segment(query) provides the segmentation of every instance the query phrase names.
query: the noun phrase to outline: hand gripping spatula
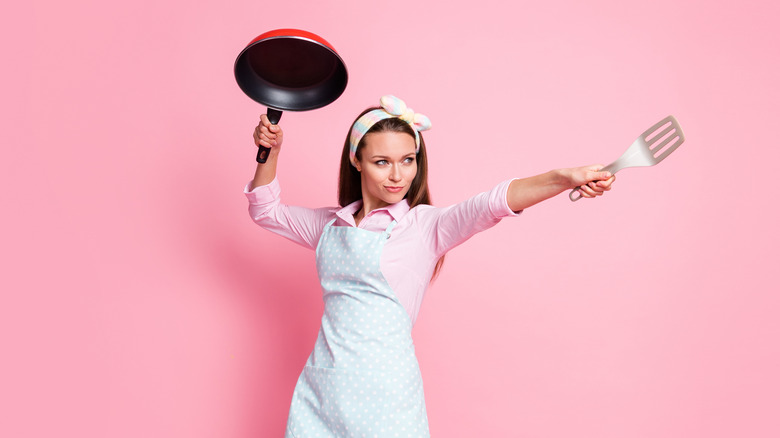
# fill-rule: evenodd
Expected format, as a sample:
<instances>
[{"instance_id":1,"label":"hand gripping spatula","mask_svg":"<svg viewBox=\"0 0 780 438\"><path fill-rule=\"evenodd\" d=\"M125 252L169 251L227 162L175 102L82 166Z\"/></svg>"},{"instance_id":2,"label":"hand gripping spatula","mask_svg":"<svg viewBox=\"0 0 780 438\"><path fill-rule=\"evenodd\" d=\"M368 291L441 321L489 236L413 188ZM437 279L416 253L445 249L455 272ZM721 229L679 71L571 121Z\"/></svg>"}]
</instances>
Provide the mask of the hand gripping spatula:
<instances>
[{"instance_id":1,"label":"hand gripping spatula","mask_svg":"<svg viewBox=\"0 0 780 438\"><path fill-rule=\"evenodd\" d=\"M600 170L614 174L627 167L637 167L652 166L662 161L682 144L685 139L683 132L677 120L670 115L643 132L617 160ZM569 196L572 202L583 198L578 186L570 192Z\"/></svg>"}]
</instances>

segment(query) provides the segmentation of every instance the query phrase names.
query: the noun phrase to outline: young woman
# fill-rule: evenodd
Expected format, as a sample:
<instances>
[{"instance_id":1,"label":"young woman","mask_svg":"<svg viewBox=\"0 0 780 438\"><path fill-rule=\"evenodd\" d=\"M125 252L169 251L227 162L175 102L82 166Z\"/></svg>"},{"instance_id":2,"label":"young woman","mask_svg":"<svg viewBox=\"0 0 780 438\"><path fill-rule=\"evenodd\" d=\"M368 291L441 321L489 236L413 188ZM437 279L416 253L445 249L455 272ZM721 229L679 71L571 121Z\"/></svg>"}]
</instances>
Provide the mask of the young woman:
<instances>
[{"instance_id":1,"label":"young woman","mask_svg":"<svg viewBox=\"0 0 780 438\"><path fill-rule=\"evenodd\" d=\"M338 189L340 207L312 209L283 205L279 201L280 187L276 177L276 165L283 141L283 131L278 125L271 125L264 114L254 133L255 144L271 148L266 164L258 164L254 179L245 188L250 214L258 225L316 251L316 260L325 306L317 341L296 385L288 418L286 437L428 437L429 431L422 382L411 334L425 290L441 266L443 254L475 234L495 225L502 217L515 216L528 207L577 186L584 197L593 198L609 190L615 178L598 165L555 170L534 177L504 181L492 189L448 208L431 207L427 181L426 145L420 132L431 127L428 118L409 109L399 98L383 96L380 107L370 108L357 117L346 139L342 155Z\"/></svg>"}]
</instances>

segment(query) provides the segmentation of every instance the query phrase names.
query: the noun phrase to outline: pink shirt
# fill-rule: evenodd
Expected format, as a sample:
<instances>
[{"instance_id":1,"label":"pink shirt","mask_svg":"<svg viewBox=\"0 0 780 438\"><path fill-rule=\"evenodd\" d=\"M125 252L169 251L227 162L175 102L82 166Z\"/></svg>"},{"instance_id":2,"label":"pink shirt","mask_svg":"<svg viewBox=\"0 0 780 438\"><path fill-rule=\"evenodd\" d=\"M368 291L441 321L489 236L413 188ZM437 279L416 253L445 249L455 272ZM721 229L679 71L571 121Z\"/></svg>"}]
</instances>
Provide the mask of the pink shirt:
<instances>
[{"instance_id":1,"label":"pink shirt","mask_svg":"<svg viewBox=\"0 0 780 438\"><path fill-rule=\"evenodd\" d=\"M383 208L375 209L362 219L358 227L371 231L383 232L394 219L397 223L383 250L380 262L381 271L414 324L425 292L438 259L448 251L477 233L496 225L503 217L519 215L510 209L507 203L508 180L491 189L445 209L421 204L411 210L406 200ZM363 201L357 201L343 208L323 208L313 209L282 204L280 200L281 187L275 178L270 184L247 191L248 186L243 190L249 201L249 212L254 222L266 229L311 249L316 249L321 233L328 222L335 218L334 226L356 226L353 215L360 209Z\"/></svg>"}]
</instances>

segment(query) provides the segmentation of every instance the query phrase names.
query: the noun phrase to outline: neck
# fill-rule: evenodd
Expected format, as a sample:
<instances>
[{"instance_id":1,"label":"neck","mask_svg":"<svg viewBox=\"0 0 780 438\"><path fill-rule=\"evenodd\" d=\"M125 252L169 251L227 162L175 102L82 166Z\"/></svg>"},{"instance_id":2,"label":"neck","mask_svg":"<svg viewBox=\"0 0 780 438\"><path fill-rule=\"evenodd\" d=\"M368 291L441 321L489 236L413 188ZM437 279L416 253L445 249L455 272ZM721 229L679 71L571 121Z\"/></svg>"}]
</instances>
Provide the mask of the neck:
<instances>
[{"instance_id":1,"label":"neck","mask_svg":"<svg viewBox=\"0 0 780 438\"><path fill-rule=\"evenodd\" d=\"M356 225L358 225L362 219L368 215L372 211L376 209L388 206L389 204L383 201L365 196L366 195L364 192L362 199L362 205L360 209L354 214Z\"/></svg>"}]
</instances>

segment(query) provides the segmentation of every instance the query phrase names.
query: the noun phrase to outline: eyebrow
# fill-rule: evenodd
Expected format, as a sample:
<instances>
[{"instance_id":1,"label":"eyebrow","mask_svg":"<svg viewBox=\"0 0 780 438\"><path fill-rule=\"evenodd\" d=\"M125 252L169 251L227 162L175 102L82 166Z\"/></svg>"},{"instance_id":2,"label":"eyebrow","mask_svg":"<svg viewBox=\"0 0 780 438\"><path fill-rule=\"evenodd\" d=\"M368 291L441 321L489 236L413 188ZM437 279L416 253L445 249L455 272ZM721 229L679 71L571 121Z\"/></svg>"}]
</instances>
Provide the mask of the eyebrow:
<instances>
[{"instance_id":1,"label":"eyebrow","mask_svg":"<svg viewBox=\"0 0 780 438\"><path fill-rule=\"evenodd\" d=\"M383 155L375 155L370 158L372 159L389 159L390 157ZM415 156L417 154L415 153L411 152L405 155L401 157L403 158L406 158L411 156Z\"/></svg>"}]
</instances>

